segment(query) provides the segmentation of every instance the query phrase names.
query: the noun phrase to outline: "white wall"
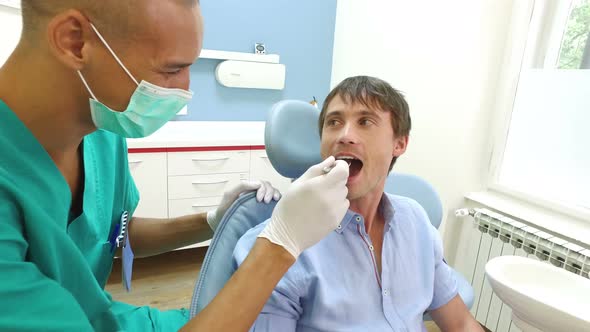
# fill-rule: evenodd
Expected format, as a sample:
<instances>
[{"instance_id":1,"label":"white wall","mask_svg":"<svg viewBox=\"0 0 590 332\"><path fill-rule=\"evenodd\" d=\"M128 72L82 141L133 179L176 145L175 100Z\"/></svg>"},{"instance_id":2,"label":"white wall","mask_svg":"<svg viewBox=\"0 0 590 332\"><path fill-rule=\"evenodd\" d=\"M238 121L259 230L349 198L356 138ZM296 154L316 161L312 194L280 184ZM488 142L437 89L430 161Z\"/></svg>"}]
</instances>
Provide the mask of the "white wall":
<instances>
[{"instance_id":1,"label":"white wall","mask_svg":"<svg viewBox=\"0 0 590 332\"><path fill-rule=\"evenodd\" d=\"M20 10L13 8L0 5L0 66L4 64L6 60L16 46L20 37L22 26Z\"/></svg>"},{"instance_id":2,"label":"white wall","mask_svg":"<svg viewBox=\"0 0 590 332\"><path fill-rule=\"evenodd\" d=\"M445 1L405 0L338 0L332 83L333 87L347 76L362 74L380 77L405 93L413 121L409 149L393 170L413 173L424 177L438 189L444 202L446 219L440 229L444 239L446 256L452 265L455 261L457 244L466 222L453 217L455 209L464 206L464 193L483 188L489 156L488 139L491 133L488 124L493 114L492 102L502 60L512 0L451 0Z\"/></svg>"}]
</instances>

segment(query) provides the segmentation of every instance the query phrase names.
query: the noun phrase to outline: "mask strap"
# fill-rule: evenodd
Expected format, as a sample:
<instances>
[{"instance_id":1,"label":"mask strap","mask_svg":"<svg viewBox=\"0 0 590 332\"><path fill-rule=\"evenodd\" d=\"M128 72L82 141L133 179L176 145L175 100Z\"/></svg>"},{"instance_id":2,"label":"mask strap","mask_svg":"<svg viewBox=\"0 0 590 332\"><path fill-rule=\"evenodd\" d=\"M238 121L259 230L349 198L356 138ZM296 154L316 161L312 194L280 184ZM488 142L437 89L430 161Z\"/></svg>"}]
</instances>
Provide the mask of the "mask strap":
<instances>
[{"instance_id":1,"label":"mask strap","mask_svg":"<svg viewBox=\"0 0 590 332\"><path fill-rule=\"evenodd\" d=\"M90 23L91 26L99 38L109 51L118 63L123 69L126 73L133 81L135 84L139 86L139 84L137 81L123 64L108 44L103 37L92 23Z\"/></svg>"},{"instance_id":2,"label":"mask strap","mask_svg":"<svg viewBox=\"0 0 590 332\"><path fill-rule=\"evenodd\" d=\"M89 93L94 100L98 101L98 99L97 99L87 83L80 71L78 70L77 72L83 83L87 89Z\"/></svg>"}]
</instances>

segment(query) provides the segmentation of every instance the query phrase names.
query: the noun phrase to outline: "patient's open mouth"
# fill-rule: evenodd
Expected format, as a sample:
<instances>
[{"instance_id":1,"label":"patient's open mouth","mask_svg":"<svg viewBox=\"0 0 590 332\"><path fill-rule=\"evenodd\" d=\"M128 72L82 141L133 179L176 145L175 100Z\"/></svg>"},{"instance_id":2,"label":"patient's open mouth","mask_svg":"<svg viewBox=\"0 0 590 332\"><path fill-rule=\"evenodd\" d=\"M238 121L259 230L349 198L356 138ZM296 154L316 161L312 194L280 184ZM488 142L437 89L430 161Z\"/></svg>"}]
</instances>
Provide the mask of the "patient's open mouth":
<instances>
[{"instance_id":1,"label":"patient's open mouth","mask_svg":"<svg viewBox=\"0 0 590 332\"><path fill-rule=\"evenodd\" d=\"M339 156L335 158L338 160L342 160L346 161L349 165L349 178L355 177L355 176L359 174L363 166L363 162L359 159L352 156Z\"/></svg>"}]
</instances>

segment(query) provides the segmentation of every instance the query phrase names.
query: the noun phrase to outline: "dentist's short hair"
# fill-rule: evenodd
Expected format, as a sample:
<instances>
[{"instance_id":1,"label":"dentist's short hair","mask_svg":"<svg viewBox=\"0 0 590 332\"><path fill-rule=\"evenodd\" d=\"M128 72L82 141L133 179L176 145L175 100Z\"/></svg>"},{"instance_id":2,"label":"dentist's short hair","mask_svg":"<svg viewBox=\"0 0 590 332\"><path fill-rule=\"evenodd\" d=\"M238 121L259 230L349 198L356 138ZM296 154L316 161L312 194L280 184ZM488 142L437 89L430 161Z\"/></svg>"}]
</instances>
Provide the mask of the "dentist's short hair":
<instances>
[{"instance_id":1,"label":"dentist's short hair","mask_svg":"<svg viewBox=\"0 0 590 332\"><path fill-rule=\"evenodd\" d=\"M327 109L330 103L336 96L340 96L346 102L352 104L359 103L370 109L386 111L390 112L392 116L392 126L395 137L405 136L409 136L411 128L411 120L408 103L401 92L393 88L390 84L383 80L375 77L367 76L354 76L344 80L333 89L326 98L323 104L318 123L320 138L322 134ZM393 158L390 167L391 170L397 158Z\"/></svg>"},{"instance_id":2,"label":"dentist's short hair","mask_svg":"<svg viewBox=\"0 0 590 332\"><path fill-rule=\"evenodd\" d=\"M132 33L134 28L138 25L137 20L130 19L134 15L138 16L138 6L146 0L21 0L23 31L24 38L30 38L32 34L39 31L39 26L43 19L50 18L67 9L76 9L90 16L89 18L94 20L94 24L99 23L101 31L112 29L120 35L124 35L128 33ZM200 4L200 0L167 0L186 4L191 7ZM156 1L164 1L162 0L153 0Z\"/></svg>"}]
</instances>

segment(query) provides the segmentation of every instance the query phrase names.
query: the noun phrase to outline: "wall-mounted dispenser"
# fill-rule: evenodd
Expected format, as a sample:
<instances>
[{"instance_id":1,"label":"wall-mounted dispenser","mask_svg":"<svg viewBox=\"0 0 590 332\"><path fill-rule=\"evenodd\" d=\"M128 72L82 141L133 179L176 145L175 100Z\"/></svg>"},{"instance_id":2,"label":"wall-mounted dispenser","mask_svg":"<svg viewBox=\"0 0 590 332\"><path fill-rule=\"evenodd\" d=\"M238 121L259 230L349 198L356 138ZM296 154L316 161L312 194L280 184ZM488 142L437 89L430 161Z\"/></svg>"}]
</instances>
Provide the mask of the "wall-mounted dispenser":
<instances>
[{"instance_id":1,"label":"wall-mounted dispenser","mask_svg":"<svg viewBox=\"0 0 590 332\"><path fill-rule=\"evenodd\" d=\"M216 69L216 77L219 83L226 87L283 90L285 86L286 68L285 64L228 60L220 63Z\"/></svg>"}]
</instances>

